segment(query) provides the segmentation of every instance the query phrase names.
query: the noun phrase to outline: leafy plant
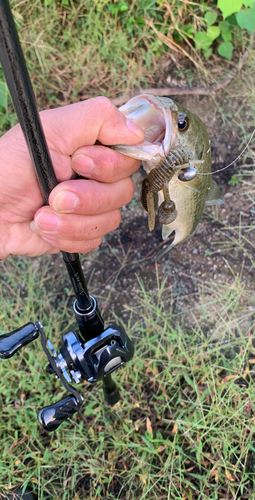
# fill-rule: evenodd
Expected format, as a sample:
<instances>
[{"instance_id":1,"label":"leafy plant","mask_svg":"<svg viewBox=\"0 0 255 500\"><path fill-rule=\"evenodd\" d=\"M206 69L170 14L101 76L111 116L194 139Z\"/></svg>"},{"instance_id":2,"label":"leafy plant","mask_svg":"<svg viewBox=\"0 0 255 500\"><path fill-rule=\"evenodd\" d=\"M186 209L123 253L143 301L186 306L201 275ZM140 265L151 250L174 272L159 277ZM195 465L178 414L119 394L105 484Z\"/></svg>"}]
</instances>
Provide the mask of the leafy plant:
<instances>
[{"instance_id":1,"label":"leafy plant","mask_svg":"<svg viewBox=\"0 0 255 500\"><path fill-rule=\"evenodd\" d=\"M39 108L66 104L100 93L111 98L130 89L145 87L148 74L156 65L156 58L165 54L174 44L194 61L192 52L183 49L185 43L189 48L201 51L206 58L210 57L214 48L224 57L231 58L234 47L238 45L243 28L247 33L253 29L255 13L252 0L246 0L242 3L230 0L219 0L218 7L215 0L201 2L174 0L138 0L134 1L122 0L40 0L36 2L12 0L12 8L35 91ZM6 92L3 75L0 74L0 80L3 84L0 90L0 102L1 110L0 127L1 133L7 130L13 123L14 114L10 98ZM169 39L170 45L166 43Z\"/></svg>"},{"instance_id":2,"label":"leafy plant","mask_svg":"<svg viewBox=\"0 0 255 500\"><path fill-rule=\"evenodd\" d=\"M194 37L195 46L196 50L202 49L203 54L207 58L211 57L213 43L216 39L217 45L217 50L219 55L230 60L234 49L234 46L232 42L235 29L238 27L252 33L255 28L255 17L254 0L218 0L217 6L221 13L211 10L209 5L204 17L206 24L206 30L198 31ZM223 20L220 20L222 14Z\"/></svg>"},{"instance_id":3,"label":"leafy plant","mask_svg":"<svg viewBox=\"0 0 255 500\"><path fill-rule=\"evenodd\" d=\"M240 181L237 176L238 175L232 175L230 181L229 179L228 184L234 187L240 186Z\"/></svg>"},{"instance_id":4,"label":"leafy plant","mask_svg":"<svg viewBox=\"0 0 255 500\"><path fill-rule=\"evenodd\" d=\"M127 2L123 1L108 3L107 7L112 16L116 18L124 29L128 29L130 33L138 35L139 27L143 28L148 20L153 24L155 29L160 33L171 38L177 43L184 41L190 45L189 39L193 39L196 50L202 50L203 54L207 59L212 55L214 42L216 42L218 54L225 58L231 59L235 44L233 43L236 32L238 35L242 29L252 33L255 27L255 13L253 0L218 0L217 7L212 6L211 2L196 4L188 1L184 7L180 2L169 3L164 0L138 0L136 3L131 5ZM194 19L199 19L200 16L200 21L198 30L195 34ZM155 33L148 29L146 35L151 38ZM140 39L142 43L146 42L145 32L144 31ZM158 47L155 51L159 56L163 49ZM154 52L154 45L152 42L149 49Z\"/></svg>"},{"instance_id":5,"label":"leafy plant","mask_svg":"<svg viewBox=\"0 0 255 500\"><path fill-rule=\"evenodd\" d=\"M7 104L7 86L5 82L0 82L0 106L6 108Z\"/></svg>"},{"instance_id":6,"label":"leafy plant","mask_svg":"<svg viewBox=\"0 0 255 500\"><path fill-rule=\"evenodd\" d=\"M3 133L9 130L11 127L17 123L17 117L15 112L14 112L12 103L11 102L11 98L3 74L0 73L0 133Z\"/></svg>"},{"instance_id":7,"label":"leafy plant","mask_svg":"<svg viewBox=\"0 0 255 500\"><path fill-rule=\"evenodd\" d=\"M124 1L121 1L113 4L109 4L108 6L108 10L113 14L116 14L127 11L129 8L128 4Z\"/></svg>"}]
</instances>

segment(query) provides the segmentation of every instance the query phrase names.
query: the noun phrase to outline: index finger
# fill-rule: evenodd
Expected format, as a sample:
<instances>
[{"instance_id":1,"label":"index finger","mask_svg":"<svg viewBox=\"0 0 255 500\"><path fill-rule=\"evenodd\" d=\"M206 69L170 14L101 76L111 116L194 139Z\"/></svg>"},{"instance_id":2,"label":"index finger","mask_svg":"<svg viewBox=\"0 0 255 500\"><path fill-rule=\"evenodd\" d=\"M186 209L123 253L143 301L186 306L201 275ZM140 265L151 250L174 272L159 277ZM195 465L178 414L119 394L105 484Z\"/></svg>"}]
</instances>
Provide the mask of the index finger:
<instances>
[{"instance_id":1,"label":"index finger","mask_svg":"<svg viewBox=\"0 0 255 500\"><path fill-rule=\"evenodd\" d=\"M90 146L79 148L72 157L72 169L78 174L89 179L93 179L100 182L111 183L124 179L134 173L139 167L141 162L139 161L123 155L107 147L97 145L95 146Z\"/></svg>"}]
</instances>

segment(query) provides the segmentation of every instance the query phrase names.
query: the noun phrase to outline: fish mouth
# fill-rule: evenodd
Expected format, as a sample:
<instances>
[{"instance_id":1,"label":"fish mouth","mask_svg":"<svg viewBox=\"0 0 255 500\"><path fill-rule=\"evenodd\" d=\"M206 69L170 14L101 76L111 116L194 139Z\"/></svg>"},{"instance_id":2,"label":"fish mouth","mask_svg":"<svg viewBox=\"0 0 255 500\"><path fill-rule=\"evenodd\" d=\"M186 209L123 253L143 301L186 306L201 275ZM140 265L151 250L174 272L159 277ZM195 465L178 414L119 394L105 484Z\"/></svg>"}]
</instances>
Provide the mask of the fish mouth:
<instances>
[{"instance_id":1,"label":"fish mouth","mask_svg":"<svg viewBox=\"0 0 255 500\"><path fill-rule=\"evenodd\" d=\"M114 149L123 154L142 160L157 163L161 158L166 156L173 147L176 141L177 129L173 119L173 113L177 114L178 110L176 105L171 99L158 97L147 94L143 94L135 97L119 108L125 117L132 120L144 130L145 134L145 138L143 142L135 146L126 146L122 145L114 146Z\"/></svg>"},{"instance_id":2,"label":"fish mouth","mask_svg":"<svg viewBox=\"0 0 255 500\"><path fill-rule=\"evenodd\" d=\"M163 248L154 256L153 261L155 262L168 252L175 244L176 231L174 229L168 236L166 240L165 238L165 244Z\"/></svg>"}]
</instances>

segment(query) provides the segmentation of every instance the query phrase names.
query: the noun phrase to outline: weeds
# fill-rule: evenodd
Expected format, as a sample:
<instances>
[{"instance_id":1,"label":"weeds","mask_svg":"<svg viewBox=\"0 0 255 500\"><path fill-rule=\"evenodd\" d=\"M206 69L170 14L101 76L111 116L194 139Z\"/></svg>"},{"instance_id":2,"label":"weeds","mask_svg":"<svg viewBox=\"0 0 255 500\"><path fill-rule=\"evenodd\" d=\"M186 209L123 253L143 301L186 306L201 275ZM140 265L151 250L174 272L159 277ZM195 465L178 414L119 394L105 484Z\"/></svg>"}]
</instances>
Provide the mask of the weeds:
<instances>
[{"instance_id":1,"label":"weeds","mask_svg":"<svg viewBox=\"0 0 255 500\"><path fill-rule=\"evenodd\" d=\"M123 325L134 340L136 348L134 360L118 372L117 378L123 397L121 404L111 410L102 404L102 390L99 384L93 389L87 384L80 388L85 397L84 407L71 423L65 423L53 434L48 435L39 428L36 416L38 409L65 396L58 381L45 374L43 368L46 362L38 341L32 343L11 359L1 362L1 401L2 411L0 429L3 450L0 468L0 482L3 493L16 484L33 485L39 498L70 499L168 499L248 499L255 492L254 475L255 450L254 445L255 350L254 337L255 315L255 296L251 286L243 279L242 268L237 275L224 260L229 269L232 278L221 283L197 278L199 291L195 305L177 310L174 305L176 300L184 300L174 295L174 287L166 279L161 279L157 268L157 289L149 291L139 278L134 307L125 306L126 318L113 318ZM70 311L70 293L67 287L67 279L58 271L54 276L54 289L52 290L52 275L55 271L58 256L54 256L50 262L48 257L37 259L11 259L1 264L4 279L1 288L2 330L7 331L31 320L40 319L53 344L57 345L61 333L73 327ZM242 251L245 244L242 235L243 228L227 227L235 236L233 245ZM250 177L242 174L241 182L248 183L245 192L248 197L253 195L254 188Z\"/></svg>"},{"instance_id":2,"label":"weeds","mask_svg":"<svg viewBox=\"0 0 255 500\"><path fill-rule=\"evenodd\" d=\"M255 299L251 281L243 271L254 266L254 223L246 223L246 215L241 215L238 223L225 223L222 213L210 213L210 221L218 226L218 234L208 251L221 256L220 265L223 278L216 283L213 278L195 277L199 292L192 298L177 275L178 289L174 280L162 279L157 273L157 290L144 284L140 276L133 306L126 305L123 316L115 319L123 324L136 343L135 359L117 375L123 398L121 404L113 409L103 406L101 385L92 388L86 384L79 389L85 396L85 403L82 410L71 423L62 424L58 431L49 435L40 429L36 417L39 409L64 397L65 393L58 381L46 374L44 368L47 363L38 340L27 346L12 359L0 362L1 445L0 490L3 495L14 485L32 485L41 500L118 499L217 500L221 498L244 500L255 495L254 399L255 349L254 341ZM196 31L206 27L201 17L201 5L190 2L158 2L143 0L127 2L49 0L33 2L13 0L12 5L40 107L63 104L101 93L111 96L128 89L147 85L155 68L155 60L168 50L145 20L150 19L157 31L179 44L188 39L191 57L197 57L192 45L192 25ZM30 321L40 320L54 346L58 345L60 336L72 328L78 329L71 315L71 294L67 277L57 256L36 259L16 258L1 262L0 304L1 334ZM252 58L247 67L245 84L241 81L233 95L242 102L233 118L238 126L242 120L252 127L255 119L244 110L245 105L253 109L254 86L253 81L254 63ZM251 214L255 203L253 170L250 165L232 176L232 185L238 183ZM9 97L0 97L0 104L4 104L0 120L1 129L5 132L16 120ZM114 285L131 256L123 248L122 254L114 253L120 267L109 277L109 304ZM238 273L228 261L228 255L243 255L238 261ZM252 163L253 157L247 155L245 162ZM231 119L221 110L226 123Z\"/></svg>"},{"instance_id":3,"label":"weeds","mask_svg":"<svg viewBox=\"0 0 255 500\"><path fill-rule=\"evenodd\" d=\"M135 359L118 373L119 384L122 389L123 402L112 410L102 405L102 391L99 385L92 389L85 384L84 391L86 403L81 413L71 423L65 423L53 434L49 435L39 429L36 414L38 409L64 396L64 391L57 381L44 374L45 358L37 340L14 357L1 363L1 399L2 411L0 428L2 448L0 478L3 492L16 484L32 484L42 499L122 498L135 499L178 498L209 499L222 497L244 499L254 488L254 395L254 377L255 349L252 338L254 319L245 324L237 319L240 309L240 297L244 297L246 310L255 300L245 288L241 278L236 278L235 286L215 286L215 291L206 292L206 283L201 291L201 300L209 292L211 300L203 301L196 311L214 324L214 332L201 327L201 321L190 330L180 329L168 305L172 302L171 289L158 279L158 292L147 293L141 281L136 306L128 309L129 317L127 328L136 345ZM54 290L50 295L52 265L44 258L35 260L22 258L16 263L8 260L3 269L6 284L2 283L1 292L2 314L1 323L4 331L38 317L43 323L48 335L56 343L62 330L72 327L65 303L56 310L54 301L62 299L64 283L61 276L56 276ZM209 315L212 304L216 321Z\"/></svg>"},{"instance_id":4,"label":"weeds","mask_svg":"<svg viewBox=\"0 0 255 500\"><path fill-rule=\"evenodd\" d=\"M232 27L228 20L222 21L221 12L211 3L184 2L180 1L171 3L166 0L141 0L126 2L83 0L40 0L36 2L12 0L12 7L39 107L42 108L76 102L82 99L100 94L110 97L142 87L146 88L150 80L154 82L156 59L166 54L170 46L172 55L188 57L200 70L203 66L200 54L202 46L206 58L211 54L215 37L219 40L221 49L226 44L232 44L231 54L235 45L239 49L248 43L240 28ZM2 134L16 122L16 117L8 94L3 75L0 73L0 105L1 109L0 128ZM230 32L232 41L224 41ZM198 38L208 37L207 44Z\"/></svg>"}]
</instances>

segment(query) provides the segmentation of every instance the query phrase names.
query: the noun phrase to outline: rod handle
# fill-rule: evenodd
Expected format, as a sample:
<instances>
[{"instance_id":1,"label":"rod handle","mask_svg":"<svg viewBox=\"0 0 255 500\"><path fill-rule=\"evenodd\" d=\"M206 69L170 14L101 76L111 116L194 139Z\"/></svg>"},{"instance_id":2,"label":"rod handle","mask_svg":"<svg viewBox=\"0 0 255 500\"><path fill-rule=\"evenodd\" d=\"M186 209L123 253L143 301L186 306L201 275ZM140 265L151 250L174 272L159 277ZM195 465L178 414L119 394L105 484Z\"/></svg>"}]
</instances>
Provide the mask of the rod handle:
<instances>
[{"instance_id":1,"label":"rod handle","mask_svg":"<svg viewBox=\"0 0 255 500\"><path fill-rule=\"evenodd\" d=\"M111 375L108 375L103 378L103 385L104 399L105 403L111 406L115 406L120 400L120 393L117 386L115 382L112 378Z\"/></svg>"}]
</instances>

